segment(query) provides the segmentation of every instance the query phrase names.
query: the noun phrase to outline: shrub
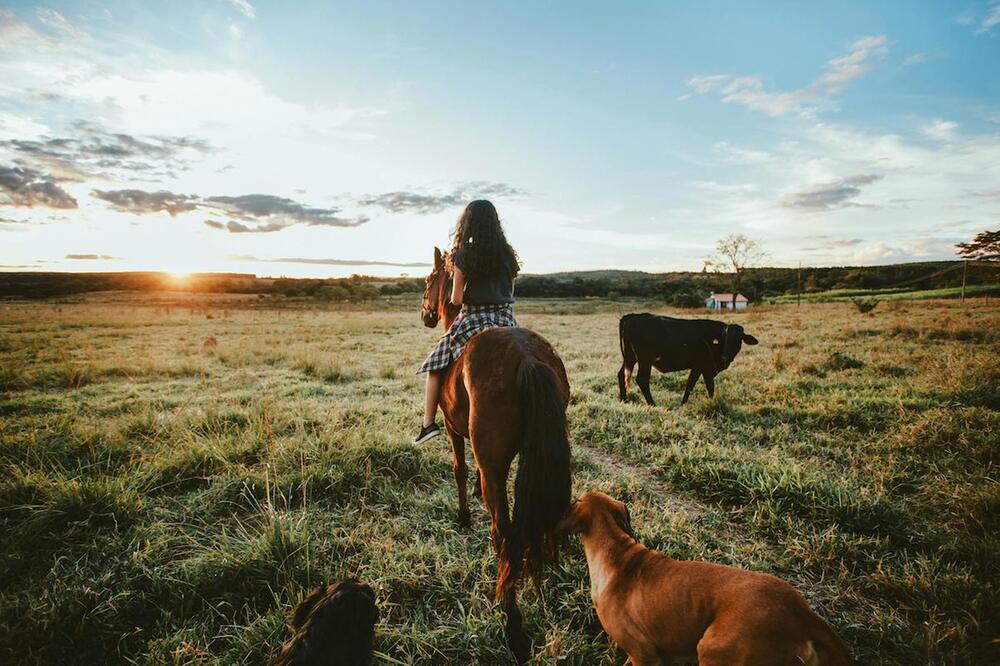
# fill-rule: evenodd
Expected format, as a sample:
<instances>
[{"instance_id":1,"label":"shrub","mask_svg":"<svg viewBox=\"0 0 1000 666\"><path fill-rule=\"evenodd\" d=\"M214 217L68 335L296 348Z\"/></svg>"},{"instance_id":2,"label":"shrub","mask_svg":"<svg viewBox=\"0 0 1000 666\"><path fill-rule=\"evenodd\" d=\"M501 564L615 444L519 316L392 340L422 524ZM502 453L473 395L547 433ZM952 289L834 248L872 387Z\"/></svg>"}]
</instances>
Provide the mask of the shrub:
<instances>
[{"instance_id":1,"label":"shrub","mask_svg":"<svg viewBox=\"0 0 1000 666\"><path fill-rule=\"evenodd\" d=\"M860 313L867 314L876 308L878 304L878 300L874 299L865 299L856 297L851 299L852 302Z\"/></svg>"}]
</instances>

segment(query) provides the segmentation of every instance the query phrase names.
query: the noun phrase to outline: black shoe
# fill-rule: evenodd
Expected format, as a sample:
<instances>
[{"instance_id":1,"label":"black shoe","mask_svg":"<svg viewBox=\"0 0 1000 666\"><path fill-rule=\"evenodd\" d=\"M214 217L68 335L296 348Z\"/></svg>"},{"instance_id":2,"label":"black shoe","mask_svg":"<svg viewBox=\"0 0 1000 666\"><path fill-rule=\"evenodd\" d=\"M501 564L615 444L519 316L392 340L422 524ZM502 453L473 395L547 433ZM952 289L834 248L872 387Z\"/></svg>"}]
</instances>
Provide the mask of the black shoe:
<instances>
[{"instance_id":1,"label":"black shoe","mask_svg":"<svg viewBox=\"0 0 1000 666\"><path fill-rule=\"evenodd\" d=\"M414 444L421 444L441 434L441 429L436 422L428 426L422 427L418 435L414 440Z\"/></svg>"}]
</instances>

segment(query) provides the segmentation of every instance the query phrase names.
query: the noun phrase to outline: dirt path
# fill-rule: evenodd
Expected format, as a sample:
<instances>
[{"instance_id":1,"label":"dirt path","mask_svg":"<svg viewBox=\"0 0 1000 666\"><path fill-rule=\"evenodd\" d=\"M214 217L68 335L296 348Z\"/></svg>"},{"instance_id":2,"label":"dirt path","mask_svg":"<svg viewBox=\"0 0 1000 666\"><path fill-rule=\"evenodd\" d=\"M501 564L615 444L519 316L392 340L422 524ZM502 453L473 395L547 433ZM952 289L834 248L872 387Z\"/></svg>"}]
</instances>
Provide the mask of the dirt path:
<instances>
[{"instance_id":1,"label":"dirt path","mask_svg":"<svg viewBox=\"0 0 1000 666\"><path fill-rule=\"evenodd\" d=\"M694 498L664 487L663 483L650 470L624 461L610 454L587 445L575 442L572 447L578 451L582 451L593 461L606 471L614 475L632 478L639 482L644 491L655 499L664 509L683 513L692 518L704 516L709 510L708 506Z\"/></svg>"}]
</instances>

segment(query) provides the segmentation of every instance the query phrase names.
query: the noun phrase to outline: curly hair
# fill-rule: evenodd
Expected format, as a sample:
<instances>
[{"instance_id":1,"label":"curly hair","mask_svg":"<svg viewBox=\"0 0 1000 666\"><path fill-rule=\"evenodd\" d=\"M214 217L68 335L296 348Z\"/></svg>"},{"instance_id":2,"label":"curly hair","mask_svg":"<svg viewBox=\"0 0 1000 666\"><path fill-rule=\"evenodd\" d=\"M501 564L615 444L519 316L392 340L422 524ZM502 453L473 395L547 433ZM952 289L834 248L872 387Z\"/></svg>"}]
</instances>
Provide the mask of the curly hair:
<instances>
[{"instance_id":1,"label":"curly hair","mask_svg":"<svg viewBox=\"0 0 1000 666\"><path fill-rule=\"evenodd\" d=\"M516 252L507 241L495 207L489 200L475 200L467 205L455 228L452 253L462 250L465 255L466 272L471 276L490 275L506 271L512 278L517 275L520 269L520 261Z\"/></svg>"}]
</instances>

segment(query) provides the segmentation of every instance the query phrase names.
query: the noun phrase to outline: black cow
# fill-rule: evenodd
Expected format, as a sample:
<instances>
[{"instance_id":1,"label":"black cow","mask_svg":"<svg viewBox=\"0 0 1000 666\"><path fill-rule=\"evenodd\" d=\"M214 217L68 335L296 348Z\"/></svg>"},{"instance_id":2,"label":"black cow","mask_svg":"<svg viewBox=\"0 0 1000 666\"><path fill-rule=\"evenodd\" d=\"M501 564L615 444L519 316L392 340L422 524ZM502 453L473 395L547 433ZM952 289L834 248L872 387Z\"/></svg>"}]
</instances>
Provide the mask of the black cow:
<instances>
[{"instance_id":1,"label":"black cow","mask_svg":"<svg viewBox=\"0 0 1000 666\"><path fill-rule=\"evenodd\" d=\"M623 363L618 375L619 396L624 402L634 366L638 362L636 381L649 405L655 405L649 389L651 366L663 372L690 370L681 404L685 404L699 376L703 376L709 396L714 397L714 377L728 367L744 344L757 345L759 340L744 332L743 326L711 320L688 320L643 313L625 315L619 322L620 341Z\"/></svg>"}]
</instances>

